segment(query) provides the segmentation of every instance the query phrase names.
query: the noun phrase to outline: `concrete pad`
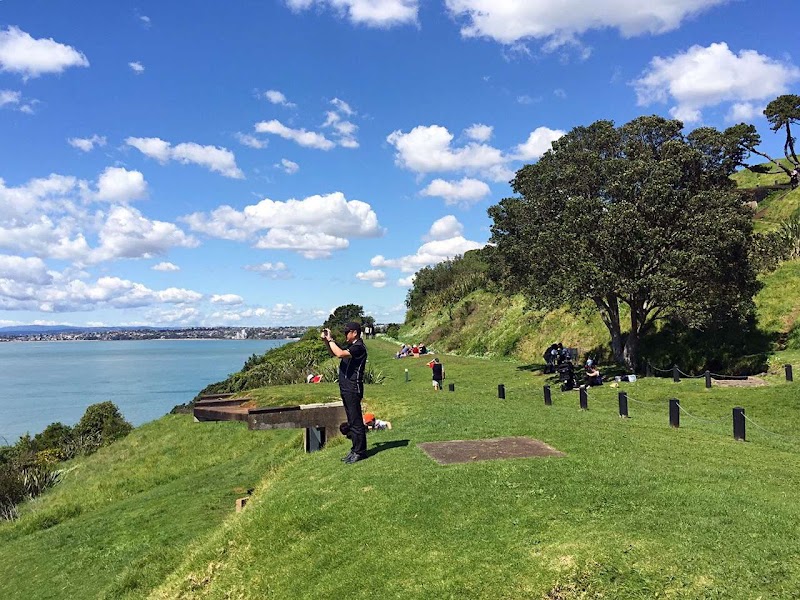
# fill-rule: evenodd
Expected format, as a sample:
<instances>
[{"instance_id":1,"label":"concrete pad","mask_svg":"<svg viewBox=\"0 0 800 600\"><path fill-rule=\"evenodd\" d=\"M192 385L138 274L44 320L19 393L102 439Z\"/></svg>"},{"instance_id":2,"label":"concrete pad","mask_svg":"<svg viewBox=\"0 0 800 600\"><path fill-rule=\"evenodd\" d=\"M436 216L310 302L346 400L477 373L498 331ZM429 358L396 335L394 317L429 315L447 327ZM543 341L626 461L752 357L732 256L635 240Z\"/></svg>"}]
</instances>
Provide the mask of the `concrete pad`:
<instances>
[{"instance_id":1,"label":"concrete pad","mask_svg":"<svg viewBox=\"0 0 800 600\"><path fill-rule=\"evenodd\" d=\"M525 437L510 437L481 440L461 440L441 442L428 442L417 445L436 462L443 465L459 463L516 458L547 457L563 457L567 455L538 440Z\"/></svg>"}]
</instances>

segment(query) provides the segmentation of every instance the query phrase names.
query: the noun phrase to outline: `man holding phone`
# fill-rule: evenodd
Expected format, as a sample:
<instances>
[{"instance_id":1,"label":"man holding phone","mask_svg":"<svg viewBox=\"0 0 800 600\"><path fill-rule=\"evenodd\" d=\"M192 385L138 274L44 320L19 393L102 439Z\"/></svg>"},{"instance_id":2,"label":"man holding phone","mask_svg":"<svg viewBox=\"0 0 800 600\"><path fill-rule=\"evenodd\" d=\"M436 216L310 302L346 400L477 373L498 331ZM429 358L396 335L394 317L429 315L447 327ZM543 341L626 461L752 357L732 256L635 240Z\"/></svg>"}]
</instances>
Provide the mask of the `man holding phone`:
<instances>
[{"instance_id":1,"label":"man holding phone","mask_svg":"<svg viewBox=\"0 0 800 600\"><path fill-rule=\"evenodd\" d=\"M347 464L351 464L367 458L366 428L364 424L361 405L364 387L363 380L367 357L367 349L361 337L361 323L351 322L345 325L344 332L348 345L347 349L340 348L331 336L330 329L323 329L321 336L331 354L340 359L338 378L341 397L345 408L349 430L349 436L352 442L352 449L342 460Z\"/></svg>"}]
</instances>

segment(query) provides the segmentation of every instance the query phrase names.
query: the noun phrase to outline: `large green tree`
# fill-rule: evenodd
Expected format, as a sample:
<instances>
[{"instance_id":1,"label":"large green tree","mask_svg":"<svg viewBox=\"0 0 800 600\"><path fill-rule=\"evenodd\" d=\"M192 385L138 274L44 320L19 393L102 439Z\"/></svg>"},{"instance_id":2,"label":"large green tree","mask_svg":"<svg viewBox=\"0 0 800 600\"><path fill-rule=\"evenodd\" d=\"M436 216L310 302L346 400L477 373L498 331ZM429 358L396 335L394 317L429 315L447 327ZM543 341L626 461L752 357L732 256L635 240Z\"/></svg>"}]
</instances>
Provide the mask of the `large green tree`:
<instances>
[{"instance_id":1,"label":"large green tree","mask_svg":"<svg viewBox=\"0 0 800 600\"><path fill-rule=\"evenodd\" d=\"M333 332L334 336L341 335L343 327L349 322L357 322L364 326L375 327L375 322L372 316L364 314L363 306L354 304L348 304L337 307L324 323L322 328L329 328Z\"/></svg>"},{"instance_id":2,"label":"large green tree","mask_svg":"<svg viewBox=\"0 0 800 600\"><path fill-rule=\"evenodd\" d=\"M636 368L640 338L660 319L672 317L699 328L718 316L749 315L757 284L747 251L752 231L752 220L730 178L745 151L733 132L703 128L684 136L681 121L646 115L617 128L610 120L574 129L560 139L537 163L519 169L511 185L519 197L509 198L490 208L494 264L499 279L508 289L525 293L535 307L546 308L567 305L577 308L591 300L608 328L615 359L631 368ZM622 322L627 305L628 325Z\"/></svg>"}]
</instances>

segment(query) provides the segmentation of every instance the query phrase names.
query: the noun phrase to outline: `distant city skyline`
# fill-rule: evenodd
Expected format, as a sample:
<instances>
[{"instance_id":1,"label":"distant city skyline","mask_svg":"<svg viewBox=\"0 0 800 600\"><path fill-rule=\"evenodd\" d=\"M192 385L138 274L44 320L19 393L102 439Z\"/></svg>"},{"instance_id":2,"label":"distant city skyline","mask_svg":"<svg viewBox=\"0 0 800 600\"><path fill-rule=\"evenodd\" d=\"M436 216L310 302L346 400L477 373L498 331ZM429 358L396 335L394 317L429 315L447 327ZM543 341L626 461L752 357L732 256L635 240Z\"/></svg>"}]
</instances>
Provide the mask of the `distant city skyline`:
<instances>
[{"instance_id":1,"label":"distant city skyline","mask_svg":"<svg viewBox=\"0 0 800 600\"><path fill-rule=\"evenodd\" d=\"M268 326L321 324L338 305L355 303L381 323L404 321L404 299L416 270L485 245L490 237L487 207L512 194L509 182L521 165L538 160L565 131L603 118L622 123L652 112L684 121L687 131L700 126L726 127L742 120L756 124L768 152L781 156L783 140L771 130L760 111L781 93L800 93L798 43L775 24L782 16L797 14L797 2L742 0L561 1L543 0L278 0L255 3L168 3L145 0L132 7L96 0L74 3L4 0L0 14L0 325L57 324L80 326Z\"/></svg>"}]
</instances>

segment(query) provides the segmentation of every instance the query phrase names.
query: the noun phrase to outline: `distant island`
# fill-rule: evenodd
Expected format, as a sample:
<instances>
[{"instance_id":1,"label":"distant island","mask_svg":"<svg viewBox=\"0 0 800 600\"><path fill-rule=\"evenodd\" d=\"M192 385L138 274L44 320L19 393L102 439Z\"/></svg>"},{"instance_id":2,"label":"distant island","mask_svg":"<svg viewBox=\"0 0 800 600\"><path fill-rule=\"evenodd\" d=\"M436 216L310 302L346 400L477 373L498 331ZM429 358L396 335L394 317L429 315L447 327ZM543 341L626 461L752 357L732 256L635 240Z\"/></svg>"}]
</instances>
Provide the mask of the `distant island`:
<instances>
[{"instance_id":1,"label":"distant island","mask_svg":"<svg viewBox=\"0 0 800 600\"><path fill-rule=\"evenodd\" d=\"M0 342L21 341L103 341L136 340L222 339L235 340L255 340L294 339L302 337L309 328L305 326L263 327L202 327L180 328L128 327L79 327L54 325L56 326L17 326L0 328Z\"/></svg>"}]
</instances>

